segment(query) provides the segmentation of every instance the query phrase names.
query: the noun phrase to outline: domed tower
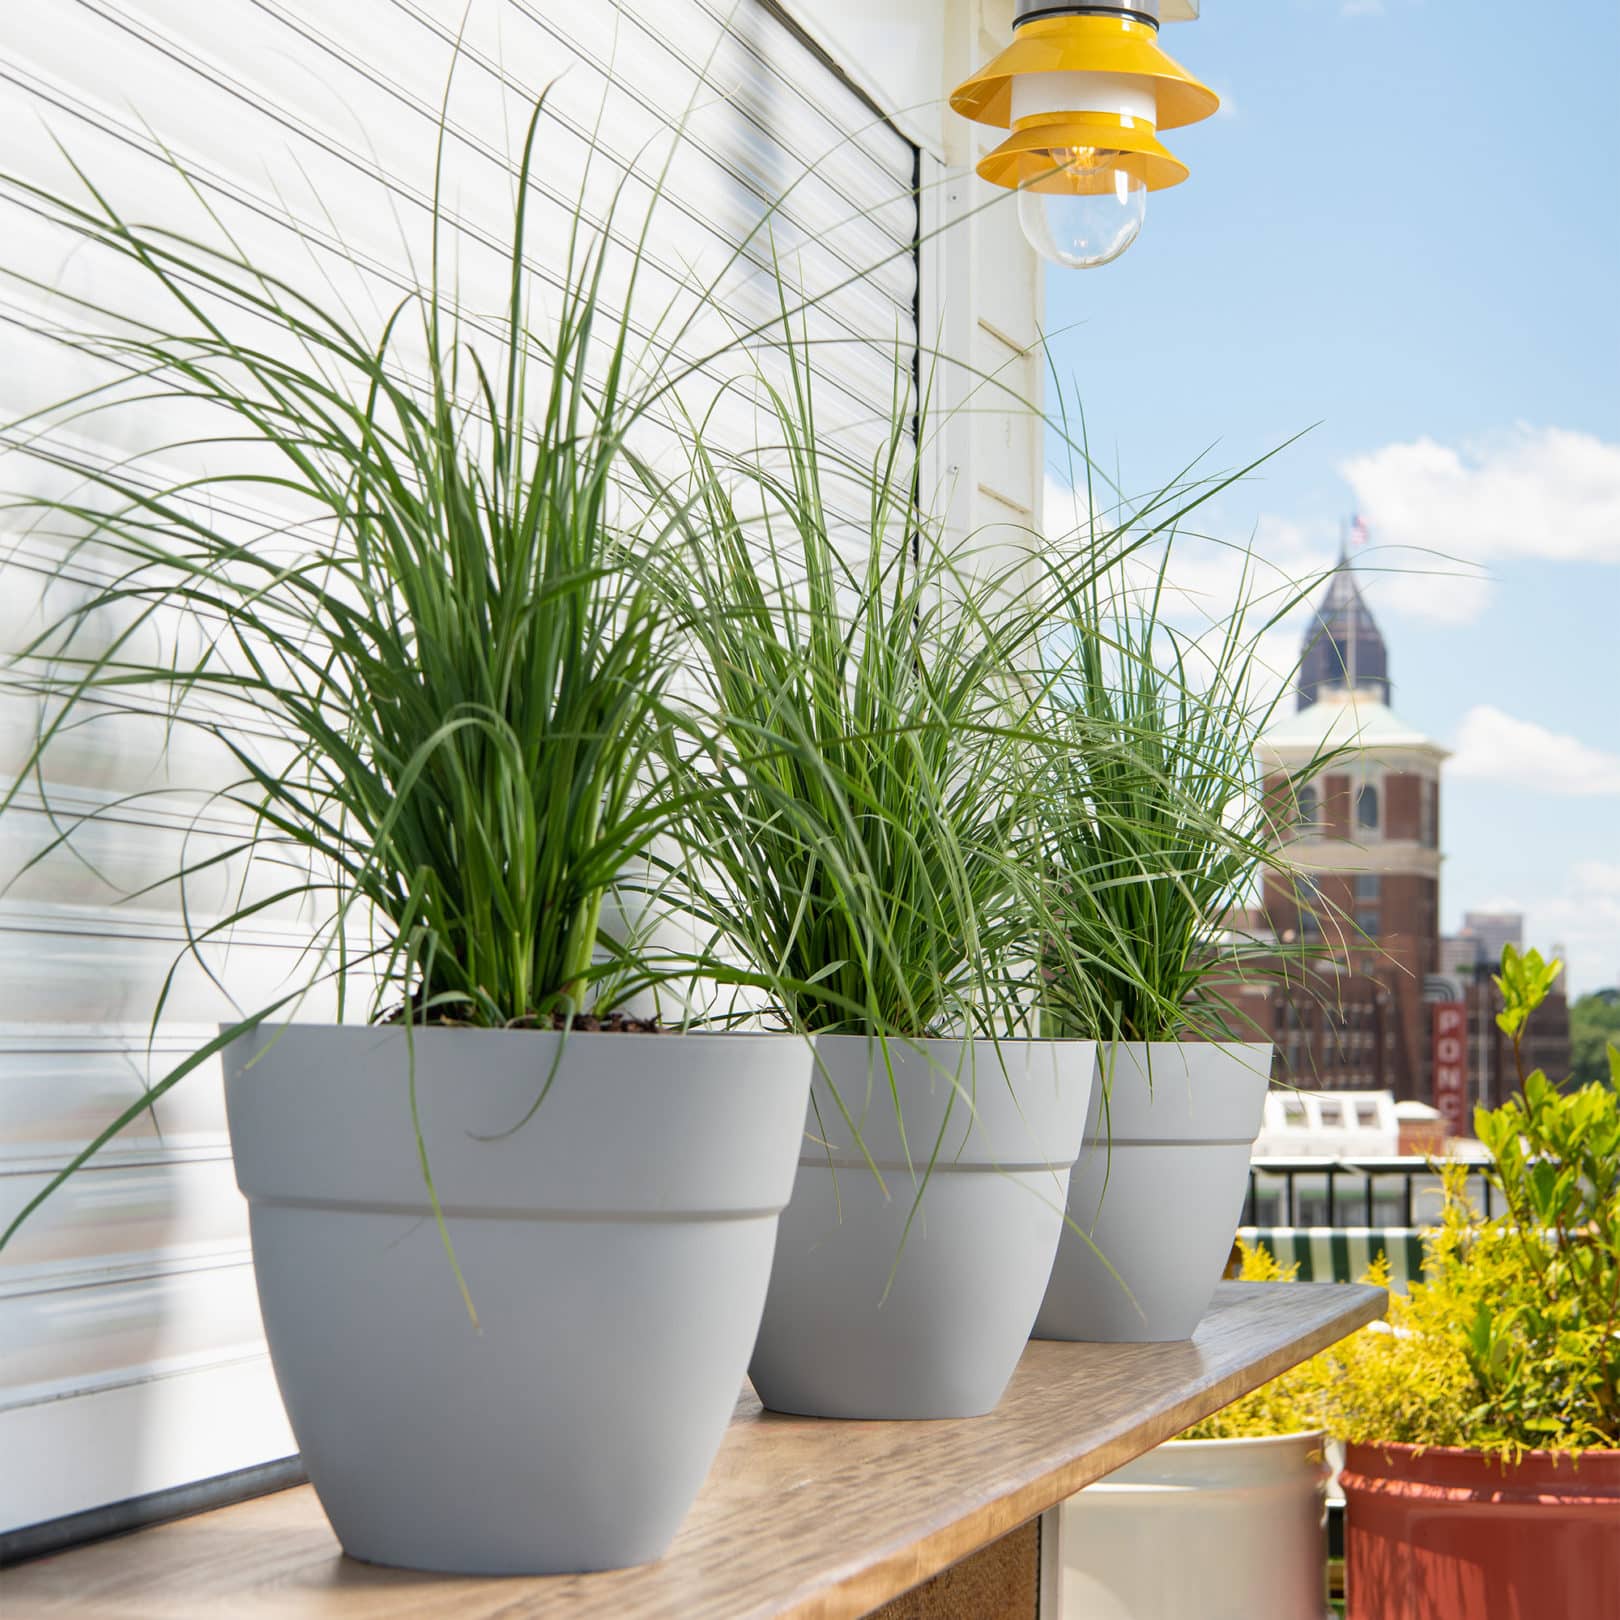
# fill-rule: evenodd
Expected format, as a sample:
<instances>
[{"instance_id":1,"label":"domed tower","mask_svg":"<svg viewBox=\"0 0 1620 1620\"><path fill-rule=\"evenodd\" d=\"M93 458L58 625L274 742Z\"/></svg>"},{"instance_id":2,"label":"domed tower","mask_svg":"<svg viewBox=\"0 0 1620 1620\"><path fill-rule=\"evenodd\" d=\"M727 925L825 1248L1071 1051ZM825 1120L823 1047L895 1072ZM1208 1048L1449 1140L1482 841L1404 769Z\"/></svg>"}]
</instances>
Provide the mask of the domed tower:
<instances>
[{"instance_id":1,"label":"domed tower","mask_svg":"<svg viewBox=\"0 0 1620 1620\"><path fill-rule=\"evenodd\" d=\"M1367 692L1386 705L1391 700L1387 650L1379 629L1360 592L1346 551L1341 550L1337 571L1306 635L1296 688L1298 709L1304 710L1332 691Z\"/></svg>"},{"instance_id":2,"label":"domed tower","mask_svg":"<svg viewBox=\"0 0 1620 1620\"><path fill-rule=\"evenodd\" d=\"M1297 686L1298 708L1268 729L1257 751L1290 857L1302 872L1296 883L1268 874L1262 896L1267 925L1281 941L1313 944L1318 995L1276 1007L1280 1073L1301 1085L1385 1089L1427 1101L1429 1044L1422 1000L1425 978L1439 969L1440 773L1447 751L1399 717L1391 707L1386 648L1345 556L1306 632ZM1331 750L1339 752L1316 776L1291 792L1289 780Z\"/></svg>"}]
</instances>

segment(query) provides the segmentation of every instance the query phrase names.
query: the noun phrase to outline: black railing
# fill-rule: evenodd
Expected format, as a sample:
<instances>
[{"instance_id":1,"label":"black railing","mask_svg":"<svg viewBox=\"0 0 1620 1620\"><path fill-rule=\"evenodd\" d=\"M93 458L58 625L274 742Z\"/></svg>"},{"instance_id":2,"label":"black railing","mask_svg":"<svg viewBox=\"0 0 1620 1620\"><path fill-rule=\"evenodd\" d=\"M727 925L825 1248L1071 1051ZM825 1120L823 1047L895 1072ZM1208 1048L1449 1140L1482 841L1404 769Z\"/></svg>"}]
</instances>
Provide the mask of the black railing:
<instances>
[{"instance_id":1,"label":"black railing","mask_svg":"<svg viewBox=\"0 0 1620 1620\"><path fill-rule=\"evenodd\" d=\"M1380 1185L1398 1180L1403 1226L1415 1227L1415 1199L1419 1180L1439 1181L1437 1162L1421 1156L1339 1158L1324 1156L1302 1157L1261 1157L1251 1161L1248 1191L1242 1225L1281 1224L1291 1226L1305 1224L1340 1225L1340 1211L1359 1204L1365 1227L1378 1225L1375 1215ZM1282 1220L1275 1223L1258 1220L1263 1181L1281 1181ZM1488 1219L1492 1214L1493 1193L1481 1163L1467 1160L1469 1182L1479 1184L1481 1209ZM1324 1203L1324 1221L1301 1223L1301 1183L1305 1183L1306 1199ZM1339 1181L1356 1177L1362 1185L1347 1200L1339 1195Z\"/></svg>"}]
</instances>

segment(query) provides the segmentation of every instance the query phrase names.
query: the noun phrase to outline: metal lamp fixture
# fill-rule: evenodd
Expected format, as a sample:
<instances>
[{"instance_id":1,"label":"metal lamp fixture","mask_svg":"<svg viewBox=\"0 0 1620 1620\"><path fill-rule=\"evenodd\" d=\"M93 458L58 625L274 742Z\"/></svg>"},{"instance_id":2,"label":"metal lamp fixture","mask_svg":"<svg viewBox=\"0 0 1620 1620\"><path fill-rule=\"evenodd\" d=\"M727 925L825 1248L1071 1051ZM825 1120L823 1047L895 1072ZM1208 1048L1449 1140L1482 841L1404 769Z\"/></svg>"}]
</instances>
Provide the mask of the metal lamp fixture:
<instances>
[{"instance_id":1,"label":"metal lamp fixture","mask_svg":"<svg viewBox=\"0 0 1620 1620\"><path fill-rule=\"evenodd\" d=\"M1028 241L1043 257L1068 267L1091 268L1118 258L1136 239L1145 217L1147 193L1180 183L1189 171L1157 138L1158 131L1198 122L1216 112L1220 99L1166 54L1158 44L1160 0L1083 4L1051 0L1017 0L1013 42L951 94L952 109L973 121L1010 130L1010 136L977 164L980 177L1019 193L1019 218Z\"/></svg>"}]
</instances>

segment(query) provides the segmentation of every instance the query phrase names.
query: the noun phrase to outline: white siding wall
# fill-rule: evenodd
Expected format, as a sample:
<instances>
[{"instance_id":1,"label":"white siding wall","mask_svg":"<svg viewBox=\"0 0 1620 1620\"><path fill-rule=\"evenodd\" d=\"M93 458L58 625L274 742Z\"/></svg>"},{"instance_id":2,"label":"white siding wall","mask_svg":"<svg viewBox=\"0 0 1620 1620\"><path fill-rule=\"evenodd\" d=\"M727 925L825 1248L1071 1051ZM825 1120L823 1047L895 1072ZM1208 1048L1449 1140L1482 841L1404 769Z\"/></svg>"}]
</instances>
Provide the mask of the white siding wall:
<instances>
[{"instance_id":1,"label":"white siding wall","mask_svg":"<svg viewBox=\"0 0 1620 1620\"><path fill-rule=\"evenodd\" d=\"M1038 330L1039 278L1009 209L998 206L944 231L990 196L970 175L975 135L944 112L943 95L1010 27L1010 0L892 0L903 44L846 0L793 0L784 8L905 130L902 139L762 0L635 0L620 7L565 0L472 0L452 110L448 193L463 225L456 255L470 318L495 304L515 153L530 100L550 82L534 250L576 195L605 199L612 166L585 178L585 145L606 96L603 144L625 163L674 118L686 123L655 242L670 296L692 265L710 275L807 164L825 156L772 229L811 295L881 261L874 275L826 298L815 335L871 338L826 350L823 425L859 443L888 402L891 345L908 339L919 297L924 338L1038 397L1040 367L1023 352ZM0 7L0 171L69 190L58 138L130 215L203 232L200 210L164 163L165 146L202 179L208 201L265 265L317 289L326 274L362 313L390 306L410 279L405 252L423 264L437 109L464 6L461 0L41 0ZM292 1450L263 1350L241 1201L233 1187L217 1067L194 1076L51 1202L0 1258L0 1531L268 1461ZM183 971L149 1051L146 1019L185 934L176 896L166 889L125 905L118 895L163 872L181 842L229 834L190 791L112 811L83 842L84 861L59 851L0 898L0 1222L107 1119L229 1012L229 1000L200 972ZM0 419L63 395L87 375L39 334L74 317L52 289L151 314L152 290L58 234L0 184ZM1039 519L1039 424L958 368L941 373L937 478L951 491L956 528ZM220 763L192 742L164 760L156 730L125 723L75 732L51 752L47 797L65 810L165 785L196 791L219 781ZM0 652L16 646L39 619L42 585L63 572L58 542L0 534ZM217 956L221 979L248 1006L291 970L306 924L297 914L271 914ZM0 881L50 836L43 801L26 793L0 829ZM770 314L762 251L725 278L728 315L746 326ZM0 769L9 778L26 755L34 717L15 702L0 711ZM906 245L917 218L908 194L920 145L926 242L920 290ZM81 438L83 453L112 457L137 446L125 422ZM691 339L696 350L718 336L712 320Z\"/></svg>"},{"instance_id":2,"label":"white siding wall","mask_svg":"<svg viewBox=\"0 0 1620 1620\"><path fill-rule=\"evenodd\" d=\"M606 162L585 182L586 142L600 110L605 148L622 163L683 115L687 126L657 227L652 295L673 296L692 267L711 275L810 161L832 152L772 227L776 245L812 294L885 260L873 277L830 296L815 316L817 336L871 335L880 344L829 349L821 398L829 429L860 437L890 394L887 350L913 323L913 152L756 0L668 0L623 9L550 0L474 0L452 105L448 194L463 226L454 257L469 318L496 304L514 154L531 99L551 81L531 241L543 272L556 267L557 227L575 195L603 204L616 175ZM0 169L70 190L56 136L130 216L210 234L161 155L165 146L202 180L208 200L265 267L318 289L327 274L363 314L392 304L424 259L437 110L463 9L462 0L106 0L47 0L0 10L0 118L9 132ZM280 1457L293 1450L263 1351L241 1200L234 1189L216 1067L195 1077L63 1190L0 1257L0 1530L32 1523ZM172 891L123 906L118 895L163 872L187 836L194 853L229 826L194 822L197 794L116 809L81 839L82 860L63 850L14 883L0 905L0 1220L14 1210L105 1121L230 1009L203 974L183 973L150 1053L145 1020L185 929ZM39 333L75 317L52 289L90 296L132 315L157 311L151 288L52 231L9 186L0 198L1 415L61 397L82 377ZM87 728L51 752L45 798L68 811L167 783L194 790L219 780L219 763L192 743L160 764L157 733L125 724ZM269 915L219 956L222 980L248 1006L285 976L305 935L298 915ZM33 536L8 552L0 587L0 632L11 649L39 622L42 584L63 572L60 544ZM26 793L0 830L0 867L8 877L51 836L41 796ZM726 280L728 317L746 326L770 316L765 239ZM0 718L0 768L13 776L29 745L33 716L14 702ZM104 423L78 442L86 455L118 455L152 424ZM724 340L713 319L691 335L689 354Z\"/></svg>"},{"instance_id":3,"label":"white siding wall","mask_svg":"<svg viewBox=\"0 0 1620 1620\"><path fill-rule=\"evenodd\" d=\"M943 110L939 163L925 163L925 206L934 208L939 250L924 262L925 285L937 289L923 310L923 339L966 364L942 368L943 404L956 414L941 451L957 524L968 532L994 537L1009 546L1023 546L1040 527L1045 447L1040 407L1045 373L1041 348L1045 267L1025 242L1018 223L1014 195L977 180L972 168L1002 135ZM946 87L958 83L1008 43L1012 28L1013 0L959 0L952 8L944 62Z\"/></svg>"},{"instance_id":4,"label":"white siding wall","mask_svg":"<svg viewBox=\"0 0 1620 1620\"><path fill-rule=\"evenodd\" d=\"M1040 347L1045 268L1021 236L1013 196L976 179L973 165L1001 139L1000 133L962 120L948 111L948 90L1006 45L1011 36L1014 0L783 0L783 4L919 146L923 231L920 328L925 370L934 359L934 486L949 499L954 531L1021 546L1040 525L1045 449L1040 406L1045 372Z\"/></svg>"}]
</instances>

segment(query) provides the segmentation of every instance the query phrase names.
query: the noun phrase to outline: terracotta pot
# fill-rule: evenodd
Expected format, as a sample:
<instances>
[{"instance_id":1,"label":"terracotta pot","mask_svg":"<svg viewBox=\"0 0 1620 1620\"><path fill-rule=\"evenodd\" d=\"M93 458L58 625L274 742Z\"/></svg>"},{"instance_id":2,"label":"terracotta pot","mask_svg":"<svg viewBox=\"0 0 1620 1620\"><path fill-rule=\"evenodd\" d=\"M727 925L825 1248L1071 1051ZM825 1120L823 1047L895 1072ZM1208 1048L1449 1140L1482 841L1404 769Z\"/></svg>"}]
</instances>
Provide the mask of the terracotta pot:
<instances>
[{"instance_id":1,"label":"terracotta pot","mask_svg":"<svg viewBox=\"0 0 1620 1620\"><path fill-rule=\"evenodd\" d=\"M1620 1451L1589 1451L1578 1458L1547 1452L1527 1452L1517 1464L1503 1465L1472 1449L1350 1444L1340 1478L1347 1505L1347 1620L1595 1620L1620 1614Z\"/></svg>"}]
</instances>

